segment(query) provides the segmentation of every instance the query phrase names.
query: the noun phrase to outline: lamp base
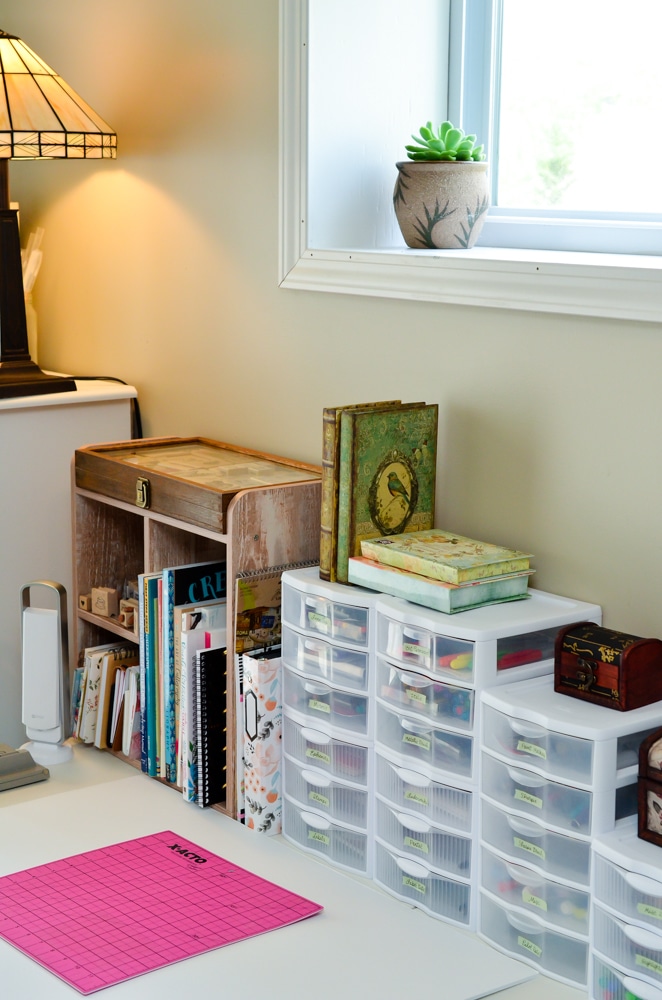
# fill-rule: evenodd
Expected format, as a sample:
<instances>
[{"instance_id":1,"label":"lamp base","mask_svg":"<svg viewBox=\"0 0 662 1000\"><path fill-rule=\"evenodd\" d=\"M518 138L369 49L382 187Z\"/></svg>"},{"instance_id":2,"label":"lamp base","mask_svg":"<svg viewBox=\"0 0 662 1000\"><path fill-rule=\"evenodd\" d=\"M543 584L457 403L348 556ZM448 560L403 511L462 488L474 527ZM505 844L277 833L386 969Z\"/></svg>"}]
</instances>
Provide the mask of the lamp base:
<instances>
[{"instance_id":1,"label":"lamp base","mask_svg":"<svg viewBox=\"0 0 662 1000\"><path fill-rule=\"evenodd\" d=\"M33 361L19 362L0 362L0 399L73 391L77 389L75 380L71 377L46 374Z\"/></svg>"}]
</instances>

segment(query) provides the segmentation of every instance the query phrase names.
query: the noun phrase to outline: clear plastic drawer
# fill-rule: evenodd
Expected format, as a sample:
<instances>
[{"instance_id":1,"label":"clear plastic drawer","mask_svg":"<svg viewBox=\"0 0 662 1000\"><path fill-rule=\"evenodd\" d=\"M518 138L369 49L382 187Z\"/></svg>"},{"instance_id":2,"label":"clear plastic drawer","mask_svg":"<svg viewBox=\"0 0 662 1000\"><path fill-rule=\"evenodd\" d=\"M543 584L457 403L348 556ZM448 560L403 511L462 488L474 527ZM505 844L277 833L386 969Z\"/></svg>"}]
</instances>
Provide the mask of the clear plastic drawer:
<instances>
[{"instance_id":1,"label":"clear plastic drawer","mask_svg":"<svg viewBox=\"0 0 662 1000\"><path fill-rule=\"evenodd\" d=\"M369 606L356 606L351 603L301 591L292 587L284 577L282 588L282 612L283 620L293 626L345 643L365 648L369 646Z\"/></svg>"},{"instance_id":2,"label":"clear plastic drawer","mask_svg":"<svg viewBox=\"0 0 662 1000\"><path fill-rule=\"evenodd\" d=\"M282 659L286 665L310 676L323 679L330 684L362 691L368 691L368 653L336 645L325 640L298 633L284 624L282 630Z\"/></svg>"},{"instance_id":3,"label":"clear plastic drawer","mask_svg":"<svg viewBox=\"0 0 662 1000\"><path fill-rule=\"evenodd\" d=\"M474 797L472 792L439 782L424 774L395 764L381 755L376 753L376 792L398 808L417 813L434 823L462 832L470 833L472 829L472 813Z\"/></svg>"},{"instance_id":4,"label":"clear plastic drawer","mask_svg":"<svg viewBox=\"0 0 662 1000\"><path fill-rule=\"evenodd\" d=\"M430 718L451 727L470 731L473 727L475 691L470 688L458 687L429 677L423 674L398 667L377 656L376 661L376 688L378 696L384 701L396 708L401 708L426 718Z\"/></svg>"},{"instance_id":5,"label":"clear plastic drawer","mask_svg":"<svg viewBox=\"0 0 662 1000\"><path fill-rule=\"evenodd\" d=\"M379 612L377 622L377 648L378 652L407 666L425 670L435 675L439 674L471 682L473 675L473 642L448 637L420 627L399 622Z\"/></svg>"},{"instance_id":6,"label":"clear plastic drawer","mask_svg":"<svg viewBox=\"0 0 662 1000\"><path fill-rule=\"evenodd\" d=\"M598 905L593 906L593 945L595 950L635 976L648 980L658 986L662 986L662 936L649 928L627 923L606 912Z\"/></svg>"},{"instance_id":7,"label":"clear plastic drawer","mask_svg":"<svg viewBox=\"0 0 662 1000\"><path fill-rule=\"evenodd\" d=\"M320 812L335 821L367 829L368 823L369 794L367 790L341 782L313 768L301 767L285 755L283 759L284 792L290 798L295 800L302 808Z\"/></svg>"},{"instance_id":8,"label":"clear plastic drawer","mask_svg":"<svg viewBox=\"0 0 662 1000\"><path fill-rule=\"evenodd\" d=\"M326 730L336 730L363 737L370 736L369 700L367 695L338 690L326 684L299 676L285 665L283 672L283 702L285 707L297 712L303 717Z\"/></svg>"},{"instance_id":9,"label":"clear plastic drawer","mask_svg":"<svg viewBox=\"0 0 662 1000\"><path fill-rule=\"evenodd\" d=\"M285 714L283 722L283 752L302 766L313 767L326 773L331 777L356 784L366 788L370 781L370 766L371 752L368 747L354 744L305 726L290 718Z\"/></svg>"},{"instance_id":10,"label":"clear plastic drawer","mask_svg":"<svg viewBox=\"0 0 662 1000\"><path fill-rule=\"evenodd\" d=\"M402 760L416 762L416 766L432 776L443 777L449 773L464 777L470 777L472 772L473 741L471 737L440 728L421 720L392 711L378 702L376 708L376 740L388 750L392 751Z\"/></svg>"},{"instance_id":11,"label":"clear plastic drawer","mask_svg":"<svg viewBox=\"0 0 662 1000\"><path fill-rule=\"evenodd\" d=\"M483 848L481 859L481 883L482 887L503 902L532 913L552 925L578 934L587 935L589 928L589 894L587 890L579 890L553 880L530 868L507 861Z\"/></svg>"},{"instance_id":12,"label":"clear plastic drawer","mask_svg":"<svg viewBox=\"0 0 662 1000\"><path fill-rule=\"evenodd\" d=\"M467 879L471 877L471 861L472 843L470 838L455 835L434 826L422 817L395 810L382 800L378 800L376 811L376 834L384 844L398 853L419 861L428 867L455 876Z\"/></svg>"},{"instance_id":13,"label":"clear plastic drawer","mask_svg":"<svg viewBox=\"0 0 662 1000\"><path fill-rule=\"evenodd\" d=\"M552 831L540 822L504 811L484 799L481 803L481 837L484 842L512 859L534 867L542 872L588 887L590 880L590 864L591 858L590 841L575 839L570 836Z\"/></svg>"},{"instance_id":14,"label":"clear plastic drawer","mask_svg":"<svg viewBox=\"0 0 662 1000\"><path fill-rule=\"evenodd\" d=\"M630 976L611 967L611 965L594 955L593 959L591 1000L662 1000L662 990L655 986L637 977Z\"/></svg>"},{"instance_id":15,"label":"clear plastic drawer","mask_svg":"<svg viewBox=\"0 0 662 1000\"><path fill-rule=\"evenodd\" d=\"M479 922L480 934L504 951L516 958L533 965L541 972L576 986L585 986L587 982L588 958L588 942L584 939L572 937L551 927L543 921L514 909L500 905L486 895L481 893Z\"/></svg>"},{"instance_id":16,"label":"clear plastic drawer","mask_svg":"<svg viewBox=\"0 0 662 1000\"><path fill-rule=\"evenodd\" d=\"M374 876L375 882L394 895L425 911L432 916L466 927L471 923L471 888L469 884L455 881L445 876L430 870L426 865L408 858L400 857L377 841L375 847L375 857Z\"/></svg>"},{"instance_id":17,"label":"clear plastic drawer","mask_svg":"<svg viewBox=\"0 0 662 1000\"><path fill-rule=\"evenodd\" d=\"M648 925L662 934L662 869L660 873L660 880L621 868L595 852L593 860L593 890L595 899L604 903L627 919L632 919Z\"/></svg>"},{"instance_id":18,"label":"clear plastic drawer","mask_svg":"<svg viewBox=\"0 0 662 1000\"><path fill-rule=\"evenodd\" d=\"M367 833L344 826L318 814L303 809L285 795L283 802L283 835L302 849L321 856L334 865L364 875L370 875L369 839Z\"/></svg>"},{"instance_id":19,"label":"clear plastic drawer","mask_svg":"<svg viewBox=\"0 0 662 1000\"><path fill-rule=\"evenodd\" d=\"M532 771L515 767L497 760L487 754L483 754L481 785L483 792L498 803L560 829L586 835L591 833L592 792L553 781Z\"/></svg>"},{"instance_id":20,"label":"clear plastic drawer","mask_svg":"<svg viewBox=\"0 0 662 1000\"><path fill-rule=\"evenodd\" d=\"M551 731L539 725L506 715L487 704L483 705L483 739L486 747L516 763L533 767L549 775L587 784L591 784L594 745L594 741Z\"/></svg>"}]
</instances>

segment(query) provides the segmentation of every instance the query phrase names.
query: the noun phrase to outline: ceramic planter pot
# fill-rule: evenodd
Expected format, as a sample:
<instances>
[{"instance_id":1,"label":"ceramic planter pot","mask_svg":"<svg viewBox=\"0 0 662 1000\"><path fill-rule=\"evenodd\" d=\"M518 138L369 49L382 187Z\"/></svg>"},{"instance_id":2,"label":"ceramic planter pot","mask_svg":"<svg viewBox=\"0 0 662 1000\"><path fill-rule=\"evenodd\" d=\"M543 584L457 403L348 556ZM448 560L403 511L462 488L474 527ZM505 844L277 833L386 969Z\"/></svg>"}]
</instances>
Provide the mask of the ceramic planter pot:
<instances>
[{"instance_id":1,"label":"ceramic planter pot","mask_svg":"<svg viewBox=\"0 0 662 1000\"><path fill-rule=\"evenodd\" d=\"M466 161L407 161L397 162L398 173L393 196L394 209L403 236L408 246L413 248L468 249L474 245L484 224L489 204L489 193L486 162Z\"/></svg>"}]
</instances>

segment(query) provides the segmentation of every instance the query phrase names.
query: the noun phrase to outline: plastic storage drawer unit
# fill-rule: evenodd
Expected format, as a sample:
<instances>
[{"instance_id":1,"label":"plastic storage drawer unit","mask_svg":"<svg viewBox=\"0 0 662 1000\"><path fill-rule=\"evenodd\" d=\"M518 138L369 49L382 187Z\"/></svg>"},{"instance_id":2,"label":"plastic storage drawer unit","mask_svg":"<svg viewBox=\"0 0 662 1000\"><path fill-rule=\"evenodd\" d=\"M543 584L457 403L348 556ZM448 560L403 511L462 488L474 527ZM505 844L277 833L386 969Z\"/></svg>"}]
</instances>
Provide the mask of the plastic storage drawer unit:
<instances>
[{"instance_id":1,"label":"plastic storage drawer unit","mask_svg":"<svg viewBox=\"0 0 662 1000\"><path fill-rule=\"evenodd\" d=\"M430 915L468 928L471 915L471 887L469 883L457 881L430 869L423 863L399 856L377 841L375 845L375 865L374 880L391 894L423 910Z\"/></svg>"},{"instance_id":2,"label":"plastic storage drawer unit","mask_svg":"<svg viewBox=\"0 0 662 1000\"><path fill-rule=\"evenodd\" d=\"M455 787L447 783L439 782L419 772L400 766L387 758L381 753L377 752L375 756L376 772L375 786L378 795L398 809L418 814L432 823L460 832L471 833L474 799L472 791Z\"/></svg>"},{"instance_id":3,"label":"plastic storage drawer unit","mask_svg":"<svg viewBox=\"0 0 662 1000\"><path fill-rule=\"evenodd\" d=\"M479 924L479 934L484 937L501 950L536 967L539 971L574 986L585 986L587 982L588 958L588 940L577 938L551 927L543 920L510 907L502 905L481 893Z\"/></svg>"},{"instance_id":4,"label":"plastic storage drawer unit","mask_svg":"<svg viewBox=\"0 0 662 1000\"><path fill-rule=\"evenodd\" d=\"M283 727L283 752L301 765L312 767L323 772L333 778L367 787L371 780L371 750L366 746L355 744L299 723L292 719L288 719Z\"/></svg>"},{"instance_id":5,"label":"plastic storage drawer unit","mask_svg":"<svg viewBox=\"0 0 662 1000\"><path fill-rule=\"evenodd\" d=\"M367 828L369 815L369 792L364 789L336 780L313 768L301 767L285 755L283 761L284 786L289 797L293 799L302 807L320 812L336 821L358 827Z\"/></svg>"}]
</instances>

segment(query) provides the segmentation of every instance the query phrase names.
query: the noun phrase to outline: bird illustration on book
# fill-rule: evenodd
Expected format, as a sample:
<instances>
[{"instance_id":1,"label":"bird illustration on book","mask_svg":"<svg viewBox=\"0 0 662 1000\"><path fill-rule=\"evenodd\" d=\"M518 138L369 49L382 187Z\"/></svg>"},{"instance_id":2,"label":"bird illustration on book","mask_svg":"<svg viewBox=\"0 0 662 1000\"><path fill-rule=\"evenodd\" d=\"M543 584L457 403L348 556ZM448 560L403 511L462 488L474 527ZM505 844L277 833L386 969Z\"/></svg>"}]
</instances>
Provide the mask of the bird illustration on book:
<instances>
[{"instance_id":1,"label":"bird illustration on book","mask_svg":"<svg viewBox=\"0 0 662 1000\"><path fill-rule=\"evenodd\" d=\"M386 456L379 466L370 485L368 493L368 507L371 520L382 534L392 534L402 532L416 507L418 496L418 482L414 466L407 456L393 448Z\"/></svg>"}]
</instances>

